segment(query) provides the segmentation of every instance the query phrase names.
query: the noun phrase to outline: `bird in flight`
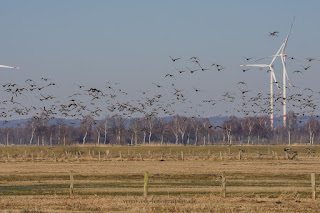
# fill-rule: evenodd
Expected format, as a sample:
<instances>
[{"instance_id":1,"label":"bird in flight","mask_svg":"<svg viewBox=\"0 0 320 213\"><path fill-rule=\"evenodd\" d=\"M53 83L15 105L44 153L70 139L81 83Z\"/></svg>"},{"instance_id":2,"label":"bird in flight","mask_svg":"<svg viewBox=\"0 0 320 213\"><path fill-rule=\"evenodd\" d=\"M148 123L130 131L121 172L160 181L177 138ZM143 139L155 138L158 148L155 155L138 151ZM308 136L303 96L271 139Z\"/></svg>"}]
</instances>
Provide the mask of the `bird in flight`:
<instances>
[{"instance_id":1,"label":"bird in flight","mask_svg":"<svg viewBox=\"0 0 320 213\"><path fill-rule=\"evenodd\" d=\"M177 61L178 60L182 58L173 58L170 56L169 56L173 62Z\"/></svg>"},{"instance_id":2,"label":"bird in flight","mask_svg":"<svg viewBox=\"0 0 320 213\"><path fill-rule=\"evenodd\" d=\"M299 73L303 74L301 71L297 70L292 73Z\"/></svg>"},{"instance_id":3,"label":"bird in flight","mask_svg":"<svg viewBox=\"0 0 320 213\"><path fill-rule=\"evenodd\" d=\"M159 88L163 87L162 86L154 83L151 84L153 84Z\"/></svg>"},{"instance_id":4,"label":"bird in flight","mask_svg":"<svg viewBox=\"0 0 320 213\"><path fill-rule=\"evenodd\" d=\"M245 57L243 56L244 59L248 61L252 59L254 57Z\"/></svg>"},{"instance_id":5,"label":"bird in flight","mask_svg":"<svg viewBox=\"0 0 320 213\"><path fill-rule=\"evenodd\" d=\"M317 59L311 58L306 58L307 61L311 62Z\"/></svg>"},{"instance_id":6,"label":"bird in flight","mask_svg":"<svg viewBox=\"0 0 320 213\"><path fill-rule=\"evenodd\" d=\"M192 57L188 60L195 60L199 61L201 60L197 57Z\"/></svg>"},{"instance_id":7,"label":"bird in flight","mask_svg":"<svg viewBox=\"0 0 320 213\"><path fill-rule=\"evenodd\" d=\"M174 79L174 75L170 74L166 74L165 77L173 77Z\"/></svg>"},{"instance_id":8,"label":"bird in flight","mask_svg":"<svg viewBox=\"0 0 320 213\"><path fill-rule=\"evenodd\" d=\"M236 83L238 84L242 84L247 86L246 83L241 81L241 82Z\"/></svg>"},{"instance_id":9,"label":"bird in flight","mask_svg":"<svg viewBox=\"0 0 320 213\"><path fill-rule=\"evenodd\" d=\"M189 73L193 73L197 71L198 71L198 69L194 70L189 69L191 68L186 68L191 72Z\"/></svg>"},{"instance_id":10,"label":"bird in flight","mask_svg":"<svg viewBox=\"0 0 320 213\"><path fill-rule=\"evenodd\" d=\"M310 65L306 67L305 67L301 65L301 67L305 70L307 70L312 66Z\"/></svg>"},{"instance_id":11,"label":"bird in flight","mask_svg":"<svg viewBox=\"0 0 320 213\"><path fill-rule=\"evenodd\" d=\"M184 70L181 70L177 69L180 74L187 71Z\"/></svg>"},{"instance_id":12,"label":"bird in flight","mask_svg":"<svg viewBox=\"0 0 320 213\"><path fill-rule=\"evenodd\" d=\"M250 69L242 69L243 72L245 72L249 70Z\"/></svg>"},{"instance_id":13,"label":"bird in flight","mask_svg":"<svg viewBox=\"0 0 320 213\"><path fill-rule=\"evenodd\" d=\"M269 36L274 36L278 37L277 33L280 33L276 31L273 32L269 32Z\"/></svg>"}]
</instances>

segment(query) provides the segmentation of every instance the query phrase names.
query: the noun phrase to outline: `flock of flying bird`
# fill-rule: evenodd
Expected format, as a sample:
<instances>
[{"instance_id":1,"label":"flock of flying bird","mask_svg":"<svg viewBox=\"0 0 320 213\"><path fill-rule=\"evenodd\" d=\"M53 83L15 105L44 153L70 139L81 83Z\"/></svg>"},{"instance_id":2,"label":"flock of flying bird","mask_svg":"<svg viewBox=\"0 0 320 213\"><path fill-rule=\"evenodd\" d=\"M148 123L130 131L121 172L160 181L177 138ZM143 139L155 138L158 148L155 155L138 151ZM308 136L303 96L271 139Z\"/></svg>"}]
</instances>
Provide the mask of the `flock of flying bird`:
<instances>
[{"instance_id":1,"label":"flock of flying bird","mask_svg":"<svg viewBox=\"0 0 320 213\"><path fill-rule=\"evenodd\" d=\"M21 86L16 83L7 83L1 85L3 95L0 104L0 117L6 122L10 119L17 118L17 115L28 117L33 116L39 118L43 112L50 118L58 117L73 118L81 118L87 115L91 115L95 118L100 118L106 115L119 114L128 118L148 115L163 116L171 116L177 114L189 117L205 117L206 110L214 111L217 105L221 105L226 106L224 113L218 114L221 116L237 114L244 117L249 116L269 114L269 94L249 89L247 83L243 81L236 83L234 91L229 91L225 92L216 98L202 96L203 90L195 87L189 88L180 88L176 85L179 80L179 75L190 75L193 79L194 73L213 72L211 71L224 72L228 70L224 65L216 63L212 63L208 65L203 65L199 57L192 57L186 58L169 56L175 71L164 75L164 81L158 83L152 82L152 89L136 91L137 94L132 94L121 88L119 83L112 83L108 82L101 88L94 88L75 84L78 91L66 97L56 97L52 95L57 84L53 80L46 78L41 78L39 83L32 79L27 79ZM320 91L315 91L310 88L300 88L294 85L290 94L287 98L287 102L291 109L296 112L298 116L316 115L318 108ZM312 63L319 60L312 58L302 58L288 57L288 59L294 61L301 69L293 70L292 74L297 75L301 75L312 67ZM276 112L281 110L282 96L279 94L274 97L275 102L280 104L273 110ZM201 99L198 103L190 100L190 95L194 95ZM269 32L269 36L273 36L277 37L278 31ZM255 57L241 57L246 61L252 61ZM251 69L242 69L241 72L247 72ZM26 100L32 98L32 104ZM176 66L180 61L183 65ZM166 79L170 79L169 85ZM137 98L131 98L137 96Z\"/></svg>"}]
</instances>

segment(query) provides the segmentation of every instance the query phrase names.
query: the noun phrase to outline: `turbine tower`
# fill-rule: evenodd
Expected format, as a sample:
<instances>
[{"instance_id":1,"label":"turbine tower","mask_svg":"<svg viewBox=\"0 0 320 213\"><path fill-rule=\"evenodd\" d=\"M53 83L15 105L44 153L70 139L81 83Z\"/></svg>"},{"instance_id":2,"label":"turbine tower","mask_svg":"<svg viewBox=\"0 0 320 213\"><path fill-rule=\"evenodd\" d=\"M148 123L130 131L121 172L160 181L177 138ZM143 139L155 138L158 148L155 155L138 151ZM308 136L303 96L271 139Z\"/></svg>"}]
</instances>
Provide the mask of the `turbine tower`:
<instances>
[{"instance_id":1,"label":"turbine tower","mask_svg":"<svg viewBox=\"0 0 320 213\"><path fill-rule=\"evenodd\" d=\"M285 47L286 49L287 42L289 38L291 31L295 20L295 16L294 18L287 36L283 44L283 47L280 55L283 68L283 126L286 127L286 79L288 79L288 82L290 86L291 86L286 70L285 58L288 56L285 54L284 53Z\"/></svg>"},{"instance_id":2,"label":"turbine tower","mask_svg":"<svg viewBox=\"0 0 320 213\"><path fill-rule=\"evenodd\" d=\"M290 86L291 86L286 70L285 58L288 56L284 53L292 28L295 18L294 19L292 23L288 34L285 40L275 55L271 56L272 57L273 57L270 64L259 64L239 65L240 66L241 66L262 67L264 67L262 68L268 67L270 72L270 114L271 128L275 127L274 126L273 115L273 83L276 83L280 94L281 94L281 90L280 89L274 73L273 66L273 64L277 57L280 57L281 59L283 70L283 91L282 95L283 99L283 126L286 127L286 83L287 79Z\"/></svg>"}]
</instances>

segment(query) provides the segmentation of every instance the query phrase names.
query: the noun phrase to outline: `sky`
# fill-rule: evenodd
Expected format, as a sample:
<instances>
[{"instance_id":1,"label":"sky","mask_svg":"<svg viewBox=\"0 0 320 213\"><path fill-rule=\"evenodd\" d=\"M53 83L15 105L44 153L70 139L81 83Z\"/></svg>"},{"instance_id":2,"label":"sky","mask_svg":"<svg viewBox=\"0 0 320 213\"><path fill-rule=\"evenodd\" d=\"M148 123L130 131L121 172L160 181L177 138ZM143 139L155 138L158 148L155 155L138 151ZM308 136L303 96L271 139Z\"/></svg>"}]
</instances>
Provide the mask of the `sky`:
<instances>
[{"instance_id":1,"label":"sky","mask_svg":"<svg viewBox=\"0 0 320 213\"><path fill-rule=\"evenodd\" d=\"M53 1L33 0L0 0L0 24L2 28L0 38L0 64L23 67L19 70L0 69L1 76L0 83L13 82L21 83L29 78L33 79L48 78L57 83L57 88L50 93L59 98L75 92L79 84L97 88L106 86L106 82L119 83L124 90L132 92L127 100L140 98L142 89L157 92L154 84L169 85L173 84L188 94L188 100L195 105L208 98L219 98L226 92L239 92L238 81L245 81L250 91L269 93L269 73L256 70L244 73L237 65L247 63L243 57L253 57L257 59L275 54L286 36L294 16L295 20L286 51L289 57L294 57L299 60L288 64L288 72L291 82L300 88L310 87L314 90L320 91L318 84L320 61L312 62L312 67L299 76L294 71L308 65L306 57L320 58L320 28L318 27L320 2L316 0L303 1L289 0L278 1L274 0L265 1L243 0L216 1L208 0L195 1L187 0L138 1L128 0L57 0ZM178 74L177 69L185 69L192 66L188 59L194 56L200 58L202 65L213 70L191 74ZM212 116L225 113L225 105L210 109L203 109L204 116ZM221 64L226 68L220 72L210 65L214 63ZM275 71L279 82L282 78L282 70L277 66ZM279 31L278 37L268 36L271 31ZM169 56L182 58L176 62L172 62ZM175 74L175 79L168 79L167 74ZM177 112L185 110L181 106L177 106ZM201 93L194 94L194 88L201 90ZM164 88L164 94L170 93ZM29 102L27 97L24 101Z\"/></svg>"}]
</instances>

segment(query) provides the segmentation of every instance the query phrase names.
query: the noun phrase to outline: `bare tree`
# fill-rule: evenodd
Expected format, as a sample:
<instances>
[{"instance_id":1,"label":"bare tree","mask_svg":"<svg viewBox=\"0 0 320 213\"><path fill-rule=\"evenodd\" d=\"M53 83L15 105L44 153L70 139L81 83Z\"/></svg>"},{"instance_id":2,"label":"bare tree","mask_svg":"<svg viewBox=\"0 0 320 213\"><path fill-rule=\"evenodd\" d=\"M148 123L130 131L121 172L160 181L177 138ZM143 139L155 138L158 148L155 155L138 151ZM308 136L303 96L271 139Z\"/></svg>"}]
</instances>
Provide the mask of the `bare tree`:
<instances>
[{"instance_id":1,"label":"bare tree","mask_svg":"<svg viewBox=\"0 0 320 213\"><path fill-rule=\"evenodd\" d=\"M314 138L315 134L317 134L319 130L320 126L319 121L312 117L311 117L305 125L305 127L309 133L309 144L313 145L314 143Z\"/></svg>"},{"instance_id":2,"label":"bare tree","mask_svg":"<svg viewBox=\"0 0 320 213\"><path fill-rule=\"evenodd\" d=\"M184 143L184 138L188 125L188 118L186 117L179 116L178 119L178 130L181 136L181 142Z\"/></svg>"},{"instance_id":3,"label":"bare tree","mask_svg":"<svg viewBox=\"0 0 320 213\"><path fill-rule=\"evenodd\" d=\"M202 122L203 138L203 143L204 143L203 145L209 144L210 142L210 130L212 125L211 124L209 119L207 118L203 119L202 118L201 124Z\"/></svg>"},{"instance_id":4,"label":"bare tree","mask_svg":"<svg viewBox=\"0 0 320 213\"><path fill-rule=\"evenodd\" d=\"M232 142L233 134L236 133L239 127L238 119L234 116L231 116L230 119L225 121L223 125L223 128L227 135L227 140L230 145L232 144Z\"/></svg>"},{"instance_id":5,"label":"bare tree","mask_svg":"<svg viewBox=\"0 0 320 213\"><path fill-rule=\"evenodd\" d=\"M287 114L286 125L285 129L286 129L288 136L288 142L290 146L291 144L291 137L292 133L297 127L297 118L296 114L292 111L289 111Z\"/></svg>"},{"instance_id":6,"label":"bare tree","mask_svg":"<svg viewBox=\"0 0 320 213\"><path fill-rule=\"evenodd\" d=\"M178 144L179 142L179 116L177 115L175 115L169 123L171 130L175 137L175 144Z\"/></svg>"},{"instance_id":7,"label":"bare tree","mask_svg":"<svg viewBox=\"0 0 320 213\"><path fill-rule=\"evenodd\" d=\"M137 145L138 143L138 134L140 129L141 123L141 119L139 118L132 118L130 121L130 125L129 127L131 130L133 134L133 136L134 144Z\"/></svg>"},{"instance_id":8,"label":"bare tree","mask_svg":"<svg viewBox=\"0 0 320 213\"><path fill-rule=\"evenodd\" d=\"M155 131L158 136L159 134L160 139L160 143L161 145L163 144L165 135L169 128L168 129L168 124L164 118L157 118L155 121Z\"/></svg>"},{"instance_id":9,"label":"bare tree","mask_svg":"<svg viewBox=\"0 0 320 213\"><path fill-rule=\"evenodd\" d=\"M149 130L148 141L150 145L151 139L151 135L152 137L153 132L155 117L153 114L149 114L151 115L146 115L145 118L146 123L147 121L148 132Z\"/></svg>"},{"instance_id":10,"label":"bare tree","mask_svg":"<svg viewBox=\"0 0 320 213\"><path fill-rule=\"evenodd\" d=\"M31 145L33 141L37 125L36 122L37 124L38 117L32 117L32 119L30 119L27 123L27 128L31 130L29 130L31 135L30 137L29 144L30 145Z\"/></svg>"},{"instance_id":11,"label":"bare tree","mask_svg":"<svg viewBox=\"0 0 320 213\"><path fill-rule=\"evenodd\" d=\"M38 140L37 144L40 145L40 136L41 138L41 143L44 147L45 143L45 134L47 133L47 129L49 124L49 120L50 118L46 112L42 112L38 118L36 120L36 130L38 133Z\"/></svg>"},{"instance_id":12,"label":"bare tree","mask_svg":"<svg viewBox=\"0 0 320 213\"><path fill-rule=\"evenodd\" d=\"M124 133L125 128L126 124L125 126L125 121L121 115L117 114L117 115L112 116L111 121L111 126L116 136L117 145L118 144L120 145L122 140L122 136L121 138L123 131Z\"/></svg>"},{"instance_id":13,"label":"bare tree","mask_svg":"<svg viewBox=\"0 0 320 213\"><path fill-rule=\"evenodd\" d=\"M94 123L94 128L96 133L97 139L97 145L101 145L100 144L101 131L103 130L103 126L102 122L96 121Z\"/></svg>"},{"instance_id":14,"label":"bare tree","mask_svg":"<svg viewBox=\"0 0 320 213\"><path fill-rule=\"evenodd\" d=\"M103 125L104 135L104 144L107 144L107 137L108 129L108 125L110 118L111 117L107 116L102 120Z\"/></svg>"},{"instance_id":15,"label":"bare tree","mask_svg":"<svg viewBox=\"0 0 320 213\"><path fill-rule=\"evenodd\" d=\"M64 123L62 119L58 119L57 122L57 144L60 145L61 141L61 129Z\"/></svg>"},{"instance_id":16,"label":"bare tree","mask_svg":"<svg viewBox=\"0 0 320 213\"><path fill-rule=\"evenodd\" d=\"M250 144L251 136L252 133L255 125L255 121L253 121L257 118L252 117L248 117L241 120L241 126L243 131L246 132L247 138L247 143Z\"/></svg>"},{"instance_id":17,"label":"bare tree","mask_svg":"<svg viewBox=\"0 0 320 213\"><path fill-rule=\"evenodd\" d=\"M11 128L7 127L3 129L5 130L4 131L6 135L6 143L5 143L8 147L10 145L9 142L9 136L11 132Z\"/></svg>"},{"instance_id":18,"label":"bare tree","mask_svg":"<svg viewBox=\"0 0 320 213\"><path fill-rule=\"evenodd\" d=\"M86 142L88 135L92 130L93 126L95 122L93 118L89 115L88 115L84 117L83 118L81 121L80 125L80 129L83 134L82 141L83 146Z\"/></svg>"},{"instance_id":19,"label":"bare tree","mask_svg":"<svg viewBox=\"0 0 320 213\"><path fill-rule=\"evenodd\" d=\"M199 132L201 125L201 121L199 119L193 118L191 120L191 127L193 130L195 135L194 136L195 138L194 145L197 145L198 144L198 140Z\"/></svg>"}]
</instances>

